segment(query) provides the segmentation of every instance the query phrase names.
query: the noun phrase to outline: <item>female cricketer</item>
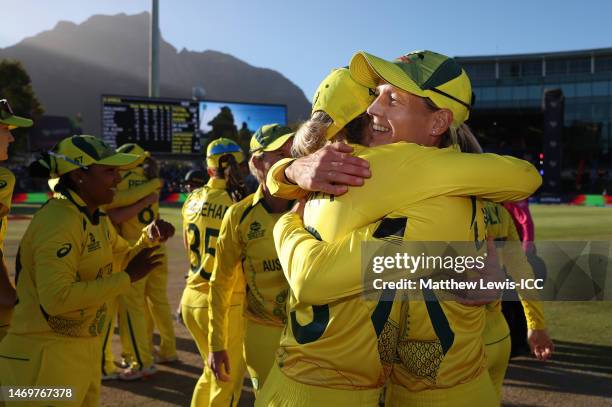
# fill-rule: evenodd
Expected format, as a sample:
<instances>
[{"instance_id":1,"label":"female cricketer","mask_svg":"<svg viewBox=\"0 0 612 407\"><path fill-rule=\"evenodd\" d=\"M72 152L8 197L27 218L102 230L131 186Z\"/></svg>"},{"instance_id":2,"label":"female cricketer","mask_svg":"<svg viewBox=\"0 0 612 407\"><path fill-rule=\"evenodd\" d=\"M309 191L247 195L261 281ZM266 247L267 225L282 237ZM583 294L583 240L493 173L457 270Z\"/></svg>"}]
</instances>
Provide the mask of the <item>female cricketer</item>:
<instances>
[{"instance_id":1,"label":"female cricketer","mask_svg":"<svg viewBox=\"0 0 612 407\"><path fill-rule=\"evenodd\" d=\"M177 360L176 343L171 312L167 296L167 276L168 272L167 257L165 246L161 245L159 253L163 255L161 265L132 287L129 294L118 297L120 330L124 356L131 355L129 367L118 375L121 380L136 380L156 372L154 362L168 362ZM143 199L136 204L119 207L115 201L107 210L109 216L115 225L119 234L132 245L138 240L142 228L159 216L159 197L156 193L152 199ZM124 194L140 186L160 181L157 174L147 174L145 166L155 166L149 153L136 144L128 143L118 147L117 152L138 155L142 162L137 166L120 173L121 181L116 189ZM154 356L152 339L153 329L153 320L159 331L161 337L159 352Z\"/></svg>"},{"instance_id":2,"label":"female cricketer","mask_svg":"<svg viewBox=\"0 0 612 407\"><path fill-rule=\"evenodd\" d=\"M57 195L36 212L21 241L16 264L16 285L18 302L15 308L13 322L6 337L0 344L0 382L5 386L60 387L66 389L63 400L53 401L53 405L99 405L101 351L98 337L102 331L107 314L107 300L130 289L131 283L140 280L159 264L160 256L152 254L156 248L151 246L158 241L164 241L175 233L172 225L158 219L147 226L137 244L132 247L116 233L107 216L99 207L112 201L115 188L119 181L119 169L138 164L139 156L117 153L96 137L81 135L64 139L51 151L30 167L31 175L60 178L55 188ZM114 272L115 258L123 258L119 272ZM49 400L33 401L28 405L49 405ZM7 405L19 404L8 400Z\"/></svg>"},{"instance_id":3,"label":"female cricketer","mask_svg":"<svg viewBox=\"0 0 612 407\"><path fill-rule=\"evenodd\" d=\"M471 241L482 247L486 231L481 203L475 199L452 197L459 195L477 195L494 199L517 199L531 193L541 183L537 171L526 163L510 158L489 155L481 161L482 156L462 154L454 148L435 148L403 143L398 143L370 149L357 149L357 154L369 159L374 178L360 188L354 188L340 198L318 194L307 202L304 220L307 229L324 241L338 240L354 229L386 216L371 234L376 238L402 238L426 241L438 240ZM481 337L484 320L484 308L435 301L435 293L432 301L410 304L410 314L402 307L399 326L393 327L397 337L396 357L391 351L391 359L395 361L389 402L398 405L436 399L434 392L452 387L455 396L462 394L471 402L471 389L479 388L479 402L494 403L494 391L484 367L484 350ZM392 79L404 85L410 82L412 94L406 91L402 94L386 80L377 90L377 98L367 110L372 119L372 139L380 143L405 140L434 146L459 144L467 133L458 129L469 114L471 88L466 75L450 58L425 51L407 55L396 64L384 61L383 69L393 67ZM329 386L329 378L321 379L323 370L333 375L337 358L322 357L324 345L337 333L336 346L348 346L347 354L359 355L361 341L355 340L355 335L337 334L345 328L335 325L342 313L349 315L355 311L342 310L338 298L329 298L327 305L319 298L311 298L303 304L293 293L312 276L285 264L293 294L290 298L291 322L281 344L278 361L282 385L264 391L266 405L290 405L295 394L317 396L318 392L303 386ZM356 398L360 389L345 379L333 398L334 404L353 396L353 405L376 405L377 394L371 387L365 398ZM381 319L393 311L381 300L371 313L371 330L385 340ZM436 79L435 88L444 95L433 92L404 73L401 64L414 64L420 79L431 77ZM277 243L284 264L287 259L298 262L322 260L313 256L286 256L280 239ZM341 293L345 297L359 294L362 289L359 275L352 289ZM375 87L379 79L376 73L370 73L370 82L361 80L364 86ZM399 173L408 181L405 188L394 186ZM291 222L281 220L277 226L279 237L286 234L278 228ZM434 98L436 105L428 106L424 97ZM339 275L338 268L324 268L332 274ZM359 369L357 358L351 364L352 369ZM351 76L358 81L351 62ZM337 251L332 259L342 259ZM455 386L467 382L470 386Z\"/></svg>"},{"instance_id":4,"label":"female cricketer","mask_svg":"<svg viewBox=\"0 0 612 407\"><path fill-rule=\"evenodd\" d=\"M288 127L273 124L263 126L254 133L250 144L251 158L249 163L252 172L262 184L257 191L228 209L223 219L215 251L215 263L210 282L209 305L209 343L210 347L209 364L217 380L226 381L231 379L232 375L241 374L237 368L240 364L239 360L232 361L228 356L227 331L227 316L230 311L232 290L236 290L236 282L243 274L246 281L246 330L244 346L245 360L256 396L263 385L274 362L274 355L278 347L280 335L287 320L285 308L288 291L288 286L275 250L272 234L273 225L290 206L290 201L272 197L263 183L270 167L279 160L289 156L293 135Z\"/></svg>"},{"instance_id":5,"label":"female cricketer","mask_svg":"<svg viewBox=\"0 0 612 407\"><path fill-rule=\"evenodd\" d=\"M8 168L0 167L0 300L0 341L3 338L10 324L12 314L12 310L15 304L16 295L15 288L9 279L8 272L4 258L4 240L6 235L8 220L8 215L11 207L12 197L15 181L15 176ZM15 140L9 130L20 127L29 127L33 124L32 120L14 115L11 107L6 99L0 99L0 161L6 161L8 158L8 146Z\"/></svg>"},{"instance_id":6,"label":"female cricketer","mask_svg":"<svg viewBox=\"0 0 612 407\"><path fill-rule=\"evenodd\" d=\"M244 161L244 155L239 145L231 139L220 138L211 142L207 148L206 158L209 180L205 186L192 191L182 207L183 227L183 241L188 254L190 266L185 288L181 300L181 314L185 325L196 343L204 364L204 369L195 386L190 406L237 406L240 398L245 367L243 355L244 329L243 309L245 296L245 284L241 274L231 289L226 331L228 357L234 363L230 382L216 381L208 365L209 348L208 343L208 304L209 282L213 272L216 242L220 232L222 219L229 207L234 203L227 191L226 172L231 170L227 162L233 160L236 166Z\"/></svg>"}]
</instances>

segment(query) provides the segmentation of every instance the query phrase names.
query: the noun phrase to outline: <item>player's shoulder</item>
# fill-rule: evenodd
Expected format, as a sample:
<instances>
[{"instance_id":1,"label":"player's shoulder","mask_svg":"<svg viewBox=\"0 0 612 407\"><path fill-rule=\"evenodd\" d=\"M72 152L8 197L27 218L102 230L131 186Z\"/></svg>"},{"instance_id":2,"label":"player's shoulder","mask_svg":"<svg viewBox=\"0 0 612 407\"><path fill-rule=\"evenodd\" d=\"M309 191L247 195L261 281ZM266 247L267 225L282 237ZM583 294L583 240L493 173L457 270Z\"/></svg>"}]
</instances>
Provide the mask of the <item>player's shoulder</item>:
<instances>
[{"instance_id":1,"label":"player's shoulder","mask_svg":"<svg viewBox=\"0 0 612 407\"><path fill-rule=\"evenodd\" d=\"M367 159L378 159L382 157L387 158L390 156L395 156L402 157L406 155L417 154L439 150L441 150L435 147L428 147L412 143L402 141L399 142L371 147L358 146L354 145L352 146L355 148L354 155Z\"/></svg>"},{"instance_id":2,"label":"player's shoulder","mask_svg":"<svg viewBox=\"0 0 612 407\"><path fill-rule=\"evenodd\" d=\"M9 184L14 183L15 179L15 176L11 170L5 167L0 167L0 188L2 188Z\"/></svg>"},{"instance_id":3,"label":"player's shoulder","mask_svg":"<svg viewBox=\"0 0 612 407\"><path fill-rule=\"evenodd\" d=\"M416 164L418 161L431 158L433 154L441 154L448 149L441 149L434 147L426 147L414 143L402 142L395 143L371 147L364 147L356 148L354 155L368 161L373 175L379 178L380 174L388 178L389 173L396 174L399 167L408 164Z\"/></svg>"},{"instance_id":4,"label":"player's shoulder","mask_svg":"<svg viewBox=\"0 0 612 407\"><path fill-rule=\"evenodd\" d=\"M226 216L231 217L237 223L241 223L244 219L255 207L253 203L254 195L254 192L240 201L232 205L228 208Z\"/></svg>"},{"instance_id":5,"label":"player's shoulder","mask_svg":"<svg viewBox=\"0 0 612 407\"><path fill-rule=\"evenodd\" d=\"M52 234L56 235L79 234L86 229L87 223L86 217L74 204L63 198L52 198L43 205L34 215L31 224L31 226L42 232L47 231Z\"/></svg>"}]
</instances>

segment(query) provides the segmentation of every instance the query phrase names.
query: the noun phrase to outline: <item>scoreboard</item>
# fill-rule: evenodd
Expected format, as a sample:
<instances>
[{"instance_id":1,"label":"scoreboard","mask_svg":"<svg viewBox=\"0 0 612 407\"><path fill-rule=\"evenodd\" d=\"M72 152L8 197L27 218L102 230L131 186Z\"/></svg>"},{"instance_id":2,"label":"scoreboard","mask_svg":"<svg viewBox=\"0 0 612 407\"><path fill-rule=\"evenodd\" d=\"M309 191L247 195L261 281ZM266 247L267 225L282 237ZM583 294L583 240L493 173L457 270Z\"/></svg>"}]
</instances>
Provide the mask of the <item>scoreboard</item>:
<instances>
[{"instance_id":1,"label":"scoreboard","mask_svg":"<svg viewBox=\"0 0 612 407\"><path fill-rule=\"evenodd\" d=\"M270 104L178 99L169 99L132 96L102 95L102 139L112 147L116 148L126 143L136 143L146 150L155 153L198 154L202 152L208 141L221 137L228 137L243 140L246 134L246 144L251 136L261 125L272 123L287 124L287 109L286 105Z\"/></svg>"},{"instance_id":2,"label":"scoreboard","mask_svg":"<svg viewBox=\"0 0 612 407\"><path fill-rule=\"evenodd\" d=\"M198 102L185 100L144 98L106 95L102 97L102 137L105 142L114 148L126 143L136 143L148 151L174 153L197 153L201 151L201 144L197 130L199 126L198 117Z\"/></svg>"}]
</instances>

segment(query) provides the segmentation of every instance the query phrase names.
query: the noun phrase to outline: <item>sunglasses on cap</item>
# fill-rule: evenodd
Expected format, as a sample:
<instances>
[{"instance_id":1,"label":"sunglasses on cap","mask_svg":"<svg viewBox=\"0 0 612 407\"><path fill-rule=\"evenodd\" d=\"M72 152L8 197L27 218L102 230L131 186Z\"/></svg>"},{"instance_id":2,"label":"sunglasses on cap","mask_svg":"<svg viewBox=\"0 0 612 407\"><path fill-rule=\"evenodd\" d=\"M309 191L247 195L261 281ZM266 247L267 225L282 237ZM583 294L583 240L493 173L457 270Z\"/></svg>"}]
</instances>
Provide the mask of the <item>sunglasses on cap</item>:
<instances>
[{"instance_id":1,"label":"sunglasses on cap","mask_svg":"<svg viewBox=\"0 0 612 407\"><path fill-rule=\"evenodd\" d=\"M14 116L14 113L7 99L0 99L0 118L5 119L9 117Z\"/></svg>"},{"instance_id":2,"label":"sunglasses on cap","mask_svg":"<svg viewBox=\"0 0 612 407\"><path fill-rule=\"evenodd\" d=\"M436 88L431 88L429 90L438 94L446 97L462 105L468 109L468 111L471 111L473 106L475 102L475 93L473 92L472 91L470 103L469 104L451 95Z\"/></svg>"},{"instance_id":3,"label":"sunglasses on cap","mask_svg":"<svg viewBox=\"0 0 612 407\"><path fill-rule=\"evenodd\" d=\"M47 153L51 156L52 156L58 159L61 159L79 167L80 168L86 170L88 169L88 166L86 166L79 162L66 156L66 155L53 152L54 151L48 151Z\"/></svg>"}]
</instances>

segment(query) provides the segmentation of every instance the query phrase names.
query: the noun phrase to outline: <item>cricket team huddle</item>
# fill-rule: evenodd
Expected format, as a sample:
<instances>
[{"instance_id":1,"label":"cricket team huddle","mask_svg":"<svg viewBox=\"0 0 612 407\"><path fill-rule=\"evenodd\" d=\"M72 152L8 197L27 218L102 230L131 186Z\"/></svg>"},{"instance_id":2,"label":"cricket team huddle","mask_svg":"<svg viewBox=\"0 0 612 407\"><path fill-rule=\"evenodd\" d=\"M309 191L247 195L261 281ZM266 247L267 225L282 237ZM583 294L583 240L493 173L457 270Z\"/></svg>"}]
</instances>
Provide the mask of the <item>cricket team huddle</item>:
<instances>
[{"instance_id":1,"label":"cricket team huddle","mask_svg":"<svg viewBox=\"0 0 612 407\"><path fill-rule=\"evenodd\" d=\"M231 139L219 138L208 144L206 155L209 181L190 179L194 186L182 208L182 235L189 266L179 312L202 357L205 367L193 391L191 406L238 406L246 372L250 376L257 406L500 406L503 380L510 356L510 331L497 297L483 301L442 300L436 290L424 289L418 300L392 290L381 291L378 301L365 299L361 252L363 242L423 241L472 242L477 253L497 252L490 241L519 241L516 225L503 203L528 199L542 183L535 167L517 158L484 153L466 123L474 99L469 78L454 59L431 51L414 51L390 62L362 51L355 54L347 67L333 70L320 84L313 99L312 116L295 131L275 123L260 127L251 138L249 156ZM172 315L167 296L168 262L164 242L175 234L174 226L159 218L159 170L150 154L134 143L112 149L96 137L81 135L66 138L30 166L30 175L47 178L54 195L37 211L20 242L13 282L2 260L0 319L0 386L70 386L74 392L72 401L52 401L52 405L98 405L102 379L136 380L156 373L155 364L177 361ZM529 330L529 348L538 359L547 360L554 350L539 301L521 300ZM499 252L486 265L516 278L533 273L524 252ZM0 110L0 160L6 160L6 145L12 141L9 129L31 125L31 121L14 115L5 99ZM0 169L0 239L4 241L15 176ZM117 315L122 347L121 361L117 364L110 347ZM246 165L260 185L250 195L244 179ZM153 329L160 331L160 346L152 346Z\"/></svg>"}]
</instances>

